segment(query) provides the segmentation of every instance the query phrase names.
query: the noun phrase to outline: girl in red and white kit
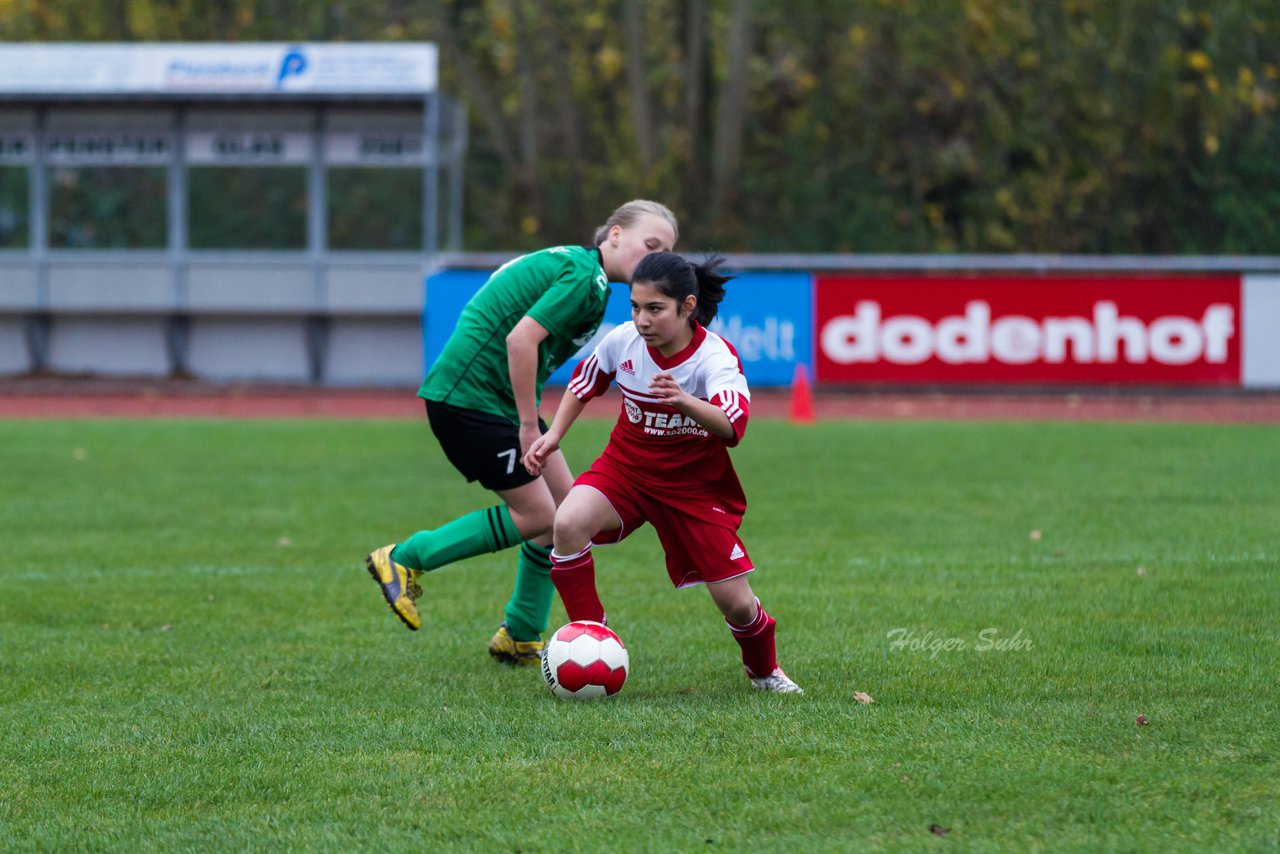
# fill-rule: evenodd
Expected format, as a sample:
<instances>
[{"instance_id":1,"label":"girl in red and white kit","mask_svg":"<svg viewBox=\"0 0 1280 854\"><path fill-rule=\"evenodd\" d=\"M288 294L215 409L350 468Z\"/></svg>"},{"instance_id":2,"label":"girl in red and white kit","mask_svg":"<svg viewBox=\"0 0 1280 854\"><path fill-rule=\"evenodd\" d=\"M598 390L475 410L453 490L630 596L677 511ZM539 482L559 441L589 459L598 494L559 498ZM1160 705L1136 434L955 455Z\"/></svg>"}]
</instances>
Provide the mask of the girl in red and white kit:
<instances>
[{"instance_id":1,"label":"girl in red and white kit","mask_svg":"<svg viewBox=\"0 0 1280 854\"><path fill-rule=\"evenodd\" d=\"M618 543L647 521L653 525L665 551L668 574L677 588L704 582L741 649L747 674L756 689L782 693L804 693L776 664L775 621L761 607L746 578L754 567L737 532L747 503L727 450L741 440L749 415L749 391L736 350L726 340L704 328L715 317L728 277L718 274L719 257L696 266L670 251L648 254L635 269L631 284L632 322L617 327L602 339L592 356L578 364L550 429L533 443L522 462L535 476L590 400L616 381L623 395L622 412L602 454L576 482L555 514L551 577L571 620L606 621L596 589L591 546Z\"/></svg>"}]
</instances>

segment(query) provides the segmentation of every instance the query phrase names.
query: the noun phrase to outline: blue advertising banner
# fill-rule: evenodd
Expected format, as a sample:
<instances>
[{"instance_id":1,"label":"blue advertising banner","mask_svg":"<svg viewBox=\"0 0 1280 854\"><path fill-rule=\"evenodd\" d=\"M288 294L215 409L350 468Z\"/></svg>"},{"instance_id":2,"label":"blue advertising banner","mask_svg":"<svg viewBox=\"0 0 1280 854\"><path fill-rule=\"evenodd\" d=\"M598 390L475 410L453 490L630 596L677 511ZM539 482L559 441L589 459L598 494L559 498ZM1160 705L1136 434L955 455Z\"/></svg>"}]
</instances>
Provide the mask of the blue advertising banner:
<instances>
[{"instance_id":1,"label":"blue advertising banner","mask_svg":"<svg viewBox=\"0 0 1280 854\"><path fill-rule=\"evenodd\" d=\"M726 296L719 308L718 318L709 327L734 345L740 356L749 385L754 387L790 386L797 362L806 364L812 373L813 334L813 276L806 272L743 272L726 284Z\"/></svg>"},{"instance_id":2,"label":"blue advertising banner","mask_svg":"<svg viewBox=\"0 0 1280 854\"><path fill-rule=\"evenodd\" d=\"M445 270L426 277L424 309L422 318L425 368L429 369L439 356L452 332L464 306L488 279L492 271L468 270Z\"/></svg>"},{"instance_id":3,"label":"blue advertising banner","mask_svg":"<svg viewBox=\"0 0 1280 854\"><path fill-rule=\"evenodd\" d=\"M423 331L425 366L429 368L442 351L464 306L487 281L492 271L464 270L447 270L435 274L427 278ZM596 335L572 358L549 378L548 385L566 385L577 362L591 353L601 337L617 325L630 320L629 291L625 286L614 284L607 304L605 318Z\"/></svg>"},{"instance_id":4,"label":"blue advertising banner","mask_svg":"<svg viewBox=\"0 0 1280 854\"><path fill-rule=\"evenodd\" d=\"M740 354L749 385L762 387L790 385L797 362L812 366L813 279L809 273L741 273L726 286L726 296L711 329L731 342ZM445 270L427 278L427 290L423 322L425 363L428 368L441 352L465 303L485 284L491 271ZM618 325L630 320L629 290L614 283L601 328L594 339L550 378L549 385L566 385L577 362L593 350L599 338Z\"/></svg>"}]
</instances>

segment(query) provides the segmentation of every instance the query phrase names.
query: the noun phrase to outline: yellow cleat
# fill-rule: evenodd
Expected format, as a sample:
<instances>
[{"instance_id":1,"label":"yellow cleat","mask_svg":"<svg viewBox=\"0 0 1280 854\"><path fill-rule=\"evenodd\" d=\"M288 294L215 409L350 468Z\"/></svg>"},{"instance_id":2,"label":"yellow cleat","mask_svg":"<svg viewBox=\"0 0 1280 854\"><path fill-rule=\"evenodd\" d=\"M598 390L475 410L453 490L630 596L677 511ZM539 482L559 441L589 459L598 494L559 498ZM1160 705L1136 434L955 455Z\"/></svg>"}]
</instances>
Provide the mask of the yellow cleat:
<instances>
[{"instance_id":1,"label":"yellow cleat","mask_svg":"<svg viewBox=\"0 0 1280 854\"><path fill-rule=\"evenodd\" d=\"M417 580L422 573L417 570L407 568L390 559L395 543L378 549L365 557L369 573L380 586L383 596L399 619L411 630L419 630L421 621L415 602L420 596L422 592Z\"/></svg>"},{"instance_id":2,"label":"yellow cleat","mask_svg":"<svg viewBox=\"0 0 1280 854\"><path fill-rule=\"evenodd\" d=\"M505 621L490 641L488 647L489 654L497 660L508 664L525 666L539 664L544 650L544 642L540 640L534 641L516 641L509 634Z\"/></svg>"}]
</instances>

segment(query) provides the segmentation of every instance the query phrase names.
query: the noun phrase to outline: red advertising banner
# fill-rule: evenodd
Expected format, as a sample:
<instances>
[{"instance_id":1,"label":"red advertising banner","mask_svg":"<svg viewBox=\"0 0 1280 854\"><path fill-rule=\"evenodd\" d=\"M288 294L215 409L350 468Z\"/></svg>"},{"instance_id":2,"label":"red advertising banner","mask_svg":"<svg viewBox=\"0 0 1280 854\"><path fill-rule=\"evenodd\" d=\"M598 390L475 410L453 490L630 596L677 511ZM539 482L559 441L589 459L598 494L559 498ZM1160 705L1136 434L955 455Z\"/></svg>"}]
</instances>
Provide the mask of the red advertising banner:
<instances>
[{"instance_id":1,"label":"red advertising banner","mask_svg":"<svg viewBox=\"0 0 1280 854\"><path fill-rule=\"evenodd\" d=\"M815 278L816 378L831 383L976 383L1199 384L1237 385L1241 382L1240 277L1018 278L868 277L819 276Z\"/></svg>"}]
</instances>

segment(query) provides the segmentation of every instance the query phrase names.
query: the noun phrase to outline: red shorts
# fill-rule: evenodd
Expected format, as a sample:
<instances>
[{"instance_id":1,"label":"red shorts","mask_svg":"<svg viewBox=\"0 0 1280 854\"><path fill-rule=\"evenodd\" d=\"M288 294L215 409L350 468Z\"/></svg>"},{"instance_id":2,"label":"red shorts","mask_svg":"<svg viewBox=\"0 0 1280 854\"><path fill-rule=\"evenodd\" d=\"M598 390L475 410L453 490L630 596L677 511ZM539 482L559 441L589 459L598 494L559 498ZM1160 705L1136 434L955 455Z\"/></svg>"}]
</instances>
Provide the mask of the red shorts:
<instances>
[{"instance_id":1,"label":"red shorts","mask_svg":"<svg viewBox=\"0 0 1280 854\"><path fill-rule=\"evenodd\" d=\"M706 502L714 499L693 497L686 506L665 496L660 500L631 484L610 466L598 460L594 466L576 479L575 484L595 489L610 503L621 521L621 529L600 532L592 541L599 546L619 543L646 522L653 525L666 555L666 567L672 583L677 587L727 580L752 571L754 567L742 541L737 534L738 520L729 516L721 523L700 518L688 511L693 502Z\"/></svg>"}]
</instances>

